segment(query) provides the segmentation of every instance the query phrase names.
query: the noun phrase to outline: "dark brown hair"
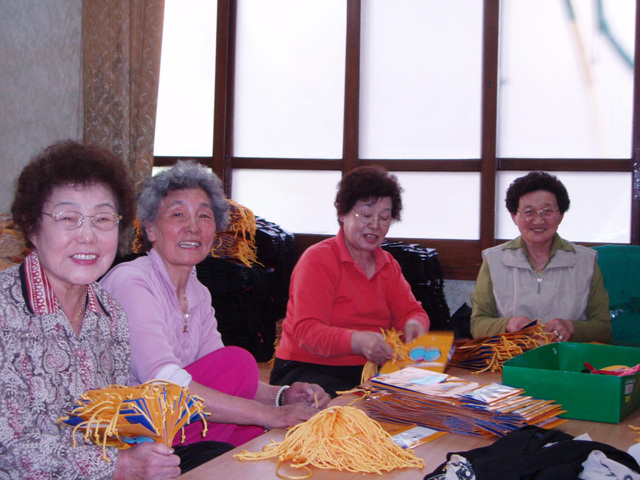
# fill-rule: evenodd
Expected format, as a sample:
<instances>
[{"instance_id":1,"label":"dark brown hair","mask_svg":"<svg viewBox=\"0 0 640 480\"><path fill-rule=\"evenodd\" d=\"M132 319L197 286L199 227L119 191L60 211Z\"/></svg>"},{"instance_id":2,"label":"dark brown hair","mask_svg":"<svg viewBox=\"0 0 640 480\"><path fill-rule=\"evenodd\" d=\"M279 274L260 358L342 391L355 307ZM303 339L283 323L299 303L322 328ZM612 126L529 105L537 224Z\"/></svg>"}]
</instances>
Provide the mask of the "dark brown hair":
<instances>
[{"instance_id":1,"label":"dark brown hair","mask_svg":"<svg viewBox=\"0 0 640 480\"><path fill-rule=\"evenodd\" d=\"M339 216L345 215L350 212L358 200L377 200L384 197L390 197L392 201L392 209L391 213L393 220L401 220L402 201L401 197L402 189L395 175L392 174L382 167L376 166L364 166L356 168L345 175L338 185L338 191L336 196L335 205Z\"/></svg>"},{"instance_id":2,"label":"dark brown hair","mask_svg":"<svg viewBox=\"0 0 640 480\"><path fill-rule=\"evenodd\" d=\"M121 235L132 222L135 214L135 196L131 180L124 164L116 155L101 146L81 143L69 140L53 144L31 160L24 168L18 178L11 213L14 221L24 233L27 239L38 231L42 217L43 205L55 188L71 185L79 186L102 185L110 189L115 198L117 211L123 217L119 224L119 230Z\"/></svg>"},{"instance_id":3,"label":"dark brown hair","mask_svg":"<svg viewBox=\"0 0 640 480\"><path fill-rule=\"evenodd\" d=\"M518 209L520 197L529 193L540 191L546 191L555 195L558 205L559 210L563 215L569 208L570 202L567 190L560 180L556 176L540 171L534 171L513 181L508 188L505 201L508 211L515 215Z\"/></svg>"}]
</instances>

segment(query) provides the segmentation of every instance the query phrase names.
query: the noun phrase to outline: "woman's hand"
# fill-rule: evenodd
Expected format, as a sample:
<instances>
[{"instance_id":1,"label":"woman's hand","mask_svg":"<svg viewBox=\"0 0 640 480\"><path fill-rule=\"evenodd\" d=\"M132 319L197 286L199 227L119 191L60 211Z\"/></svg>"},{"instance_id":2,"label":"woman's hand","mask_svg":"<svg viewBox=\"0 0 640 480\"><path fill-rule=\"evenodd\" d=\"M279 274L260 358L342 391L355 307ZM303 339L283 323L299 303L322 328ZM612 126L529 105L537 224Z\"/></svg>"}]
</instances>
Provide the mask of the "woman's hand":
<instances>
[{"instance_id":1,"label":"woman's hand","mask_svg":"<svg viewBox=\"0 0 640 480\"><path fill-rule=\"evenodd\" d=\"M546 323L544 327L544 331L554 333L556 342L569 341L572 337L574 333L574 328L573 323L569 320L557 318L553 318Z\"/></svg>"},{"instance_id":2,"label":"woman's hand","mask_svg":"<svg viewBox=\"0 0 640 480\"><path fill-rule=\"evenodd\" d=\"M357 331L352 334L351 343L353 353L362 355L370 361L380 366L393 357L395 351L385 341L383 335L379 333L363 331Z\"/></svg>"},{"instance_id":3,"label":"woman's hand","mask_svg":"<svg viewBox=\"0 0 640 480\"><path fill-rule=\"evenodd\" d=\"M533 321L533 320L528 317L522 316L514 316L509 319L506 328L506 332L514 332L520 330Z\"/></svg>"},{"instance_id":4,"label":"woman's hand","mask_svg":"<svg viewBox=\"0 0 640 480\"><path fill-rule=\"evenodd\" d=\"M297 403L302 403L309 406L316 407L319 409L325 408L331 399L330 395L325 392L319 385L302 382L295 382L284 392L282 400L282 405L287 405Z\"/></svg>"},{"instance_id":5,"label":"woman's hand","mask_svg":"<svg viewBox=\"0 0 640 480\"><path fill-rule=\"evenodd\" d=\"M308 420L309 419L319 412L319 410L303 403L294 403L278 407L274 406L266 407L267 411L263 422L261 422L261 426L267 429L278 428L286 428L291 427Z\"/></svg>"},{"instance_id":6,"label":"woman's hand","mask_svg":"<svg viewBox=\"0 0 640 480\"><path fill-rule=\"evenodd\" d=\"M404 330L403 334L405 343L409 343L419 337L428 333L428 329L419 321L410 319L405 323Z\"/></svg>"},{"instance_id":7,"label":"woman's hand","mask_svg":"<svg viewBox=\"0 0 640 480\"><path fill-rule=\"evenodd\" d=\"M162 480L175 478L180 475L180 458L172 453L174 450L162 443L156 442L145 442L119 452L116 468L113 478L115 480L143 480L152 478Z\"/></svg>"}]
</instances>

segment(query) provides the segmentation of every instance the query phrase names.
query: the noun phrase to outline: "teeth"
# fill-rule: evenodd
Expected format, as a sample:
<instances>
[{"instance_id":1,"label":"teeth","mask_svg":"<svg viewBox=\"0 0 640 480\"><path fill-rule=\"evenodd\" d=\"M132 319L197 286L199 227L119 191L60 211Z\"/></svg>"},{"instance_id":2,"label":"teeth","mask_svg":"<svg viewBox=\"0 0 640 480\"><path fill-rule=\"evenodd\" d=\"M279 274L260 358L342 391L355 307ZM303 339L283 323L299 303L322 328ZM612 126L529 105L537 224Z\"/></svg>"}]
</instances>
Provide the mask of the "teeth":
<instances>
[{"instance_id":1,"label":"teeth","mask_svg":"<svg viewBox=\"0 0 640 480\"><path fill-rule=\"evenodd\" d=\"M73 255L73 258L81 260L92 260L98 257L97 256L96 254L75 254L77 255Z\"/></svg>"},{"instance_id":2,"label":"teeth","mask_svg":"<svg viewBox=\"0 0 640 480\"><path fill-rule=\"evenodd\" d=\"M180 242L179 245L180 247L184 247L191 248L200 246L200 243L198 242Z\"/></svg>"}]
</instances>

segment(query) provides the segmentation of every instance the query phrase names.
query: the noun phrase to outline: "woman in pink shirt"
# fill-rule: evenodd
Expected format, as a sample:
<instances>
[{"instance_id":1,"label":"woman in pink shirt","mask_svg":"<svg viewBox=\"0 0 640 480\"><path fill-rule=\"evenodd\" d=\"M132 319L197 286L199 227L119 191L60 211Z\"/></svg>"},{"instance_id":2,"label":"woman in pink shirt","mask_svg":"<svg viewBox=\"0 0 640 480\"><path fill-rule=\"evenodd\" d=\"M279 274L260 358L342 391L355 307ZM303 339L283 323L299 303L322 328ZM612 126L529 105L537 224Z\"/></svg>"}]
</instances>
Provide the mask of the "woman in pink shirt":
<instances>
[{"instance_id":1,"label":"woman in pink shirt","mask_svg":"<svg viewBox=\"0 0 640 480\"><path fill-rule=\"evenodd\" d=\"M225 347L222 343L208 289L197 280L195 266L209 254L216 231L225 229L228 223L228 204L218 178L196 162L178 162L175 166L147 180L138 197L138 218L147 248L151 247L147 255L114 267L100 283L116 297L127 313L130 325L132 383L140 383L159 378L187 387L204 400L209 422L206 437L202 437L203 425L199 422L186 426L185 448L177 437L174 447L182 460L181 467L184 471L218 454L220 445L206 442L224 442L237 446L263 433L264 429L289 427L308 419L316 413L316 396L320 409L327 405L329 397L319 386L296 382L287 390L260 382L256 361L250 353L238 347Z\"/></svg>"},{"instance_id":2,"label":"woman in pink shirt","mask_svg":"<svg viewBox=\"0 0 640 480\"><path fill-rule=\"evenodd\" d=\"M392 358L393 350L384 340L380 329L402 331L406 343L428 332L429 319L421 305L415 298L396 261L380 247L394 221L399 221L402 207L401 190L396 177L381 167L358 167L346 175L340 183L335 203L340 229L338 235L308 248L300 258L292 274L289 300L283 330L270 380L272 384L287 385L296 381L315 382L334 397L337 391L350 389L359 384L363 367L368 360L380 365Z\"/></svg>"}]
</instances>

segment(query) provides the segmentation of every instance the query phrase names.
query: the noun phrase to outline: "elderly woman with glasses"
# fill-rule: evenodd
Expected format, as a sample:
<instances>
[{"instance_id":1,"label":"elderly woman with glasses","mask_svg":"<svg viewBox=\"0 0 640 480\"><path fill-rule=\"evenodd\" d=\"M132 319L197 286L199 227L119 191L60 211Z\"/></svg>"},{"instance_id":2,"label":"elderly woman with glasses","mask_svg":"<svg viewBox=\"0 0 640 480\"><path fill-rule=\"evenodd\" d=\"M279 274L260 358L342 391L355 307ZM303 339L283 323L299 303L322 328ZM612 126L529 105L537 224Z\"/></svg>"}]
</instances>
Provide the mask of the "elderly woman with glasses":
<instances>
[{"instance_id":1,"label":"elderly woman with glasses","mask_svg":"<svg viewBox=\"0 0 640 480\"><path fill-rule=\"evenodd\" d=\"M333 396L339 391L351 389L360 383L363 367L369 361L382 365L394 355L393 349L384 341L382 331L392 329L403 333L405 343L427 333L430 319L412 293L409 285L403 276L399 264L381 246L393 221L399 220L402 208L401 188L394 175L379 167L359 167L345 175L339 185L335 203L340 229L336 237L321 242L307 249L300 258L292 274L288 307L271 377L271 383L287 386L296 380L317 383Z\"/></svg>"},{"instance_id":2,"label":"elderly woman with glasses","mask_svg":"<svg viewBox=\"0 0 640 480\"><path fill-rule=\"evenodd\" d=\"M15 222L21 229L32 249L22 264L0 272L0 423L0 478L116 479L173 478L180 474L179 459L167 445L152 442L121 451L107 446L104 451L109 460L103 459L103 446L85 442L80 433L56 423L58 419L68 414L82 395L89 390L128 384L130 352L127 317L118 302L95 282L110 268L116 254L119 236L134 219L133 190L126 168L120 159L101 147L67 141L51 146L29 163L20 174L11 211Z\"/></svg>"},{"instance_id":3,"label":"elderly woman with glasses","mask_svg":"<svg viewBox=\"0 0 640 480\"><path fill-rule=\"evenodd\" d=\"M556 177L544 172L537 171L516 179L509 187L506 196L506 206L521 235L513 241L482 251L483 260L472 297L471 333L475 338L516 331L537 320L543 323L546 331L553 333L557 341L591 342L595 341L609 343L611 339L611 322L608 296L598 264L596 251L564 240L556 232L570 203L566 188Z\"/></svg>"},{"instance_id":4,"label":"elderly woman with glasses","mask_svg":"<svg viewBox=\"0 0 640 480\"><path fill-rule=\"evenodd\" d=\"M187 387L204 401L208 424L205 437L201 421L186 426L184 443L177 437L173 446L182 460L181 467L184 472L220 454L220 443L238 446L264 433L264 429L290 427L308 419L329 403L330 398L320 387L306 383L295 383L288 391L259 381L259 373L255 358L243 348L223 345L208 290L197 278L195 266L206 258L211 249L216 233L227 228L229 205L217 176L195 161L179 161L173 167L147 179L138 197L138 218L148 255L117 265L101 280L101 284L119 300L129 317L132 355L131 365L132 381L139 384L158 378Z\"/></svg>"}]
</instances>

